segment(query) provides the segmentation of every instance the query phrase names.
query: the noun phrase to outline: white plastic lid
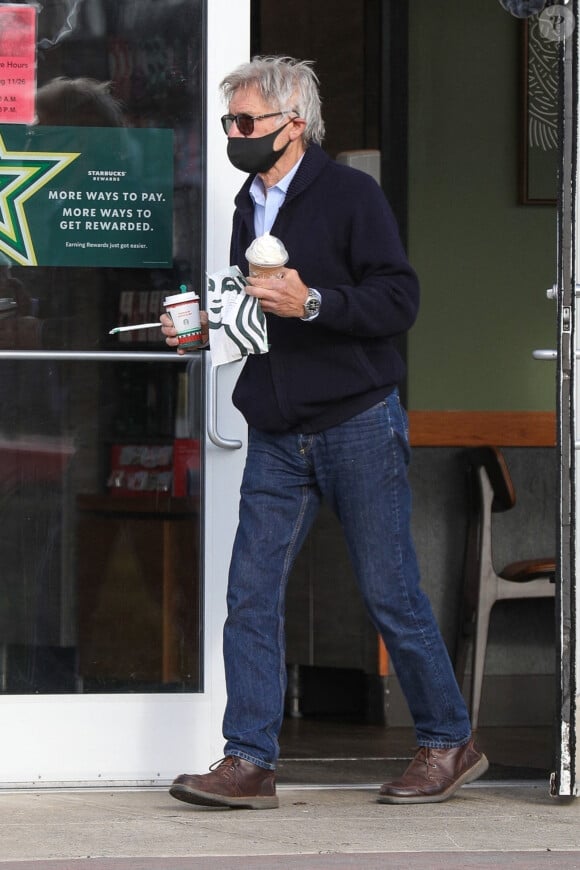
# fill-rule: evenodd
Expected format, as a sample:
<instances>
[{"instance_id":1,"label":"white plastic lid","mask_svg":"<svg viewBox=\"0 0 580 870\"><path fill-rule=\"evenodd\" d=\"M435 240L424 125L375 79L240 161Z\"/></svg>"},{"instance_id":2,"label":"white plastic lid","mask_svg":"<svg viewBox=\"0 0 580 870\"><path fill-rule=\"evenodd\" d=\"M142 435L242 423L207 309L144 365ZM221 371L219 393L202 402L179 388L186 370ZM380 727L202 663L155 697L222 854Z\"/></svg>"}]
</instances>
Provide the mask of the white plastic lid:
<instances>
[{"instance_id":1,"label":"white plastic lid","mask_svg":"<svg viewBox=\"0 0 580 870\"><path fill-rule=\"evenodd\" d=\"M165 306L177 304L181 302L190 302L195 300L199 300L199 298L195 292L192 291L188 292L181 292L181 293L169 296L164 299L164 304Z\"/></svg>"}]
</instances>

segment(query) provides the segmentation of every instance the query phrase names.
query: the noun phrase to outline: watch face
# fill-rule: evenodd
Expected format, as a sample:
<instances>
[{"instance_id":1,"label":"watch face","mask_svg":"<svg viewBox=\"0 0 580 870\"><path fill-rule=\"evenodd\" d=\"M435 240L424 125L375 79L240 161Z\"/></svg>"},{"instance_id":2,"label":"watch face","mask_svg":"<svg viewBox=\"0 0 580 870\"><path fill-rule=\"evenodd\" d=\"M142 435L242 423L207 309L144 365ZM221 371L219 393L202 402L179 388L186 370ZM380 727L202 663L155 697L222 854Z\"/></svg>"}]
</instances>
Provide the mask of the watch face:
<instances>
[{"instance_id":1,"label":"watch face","mask_svg":"<svg viewBox=\"0 0 580 870\"><path fill-rule=\"evenodd\" d=\"M316 295L312 294L308 296L308 297L304 305L305 310L308 315L311 315L318 312L320 307L320 301Z\"/></svg>"}]
</instances>

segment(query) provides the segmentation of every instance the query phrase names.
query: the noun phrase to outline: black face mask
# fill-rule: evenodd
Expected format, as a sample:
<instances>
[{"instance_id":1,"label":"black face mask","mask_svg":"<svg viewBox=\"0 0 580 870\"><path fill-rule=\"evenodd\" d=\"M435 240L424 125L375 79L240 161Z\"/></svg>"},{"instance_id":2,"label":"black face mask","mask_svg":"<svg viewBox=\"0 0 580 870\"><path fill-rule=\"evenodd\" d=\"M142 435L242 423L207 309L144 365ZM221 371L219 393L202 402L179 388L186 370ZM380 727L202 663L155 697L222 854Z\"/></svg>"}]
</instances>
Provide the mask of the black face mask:
<instances>
[{"instance_id":1,"label":"black face mask","mask_svg":"<svg viewBox=\"0 0 580 870\"><path fill-rule=\"evenodd\" d=\"M279 150L273 149L273 144L280 131L291 122L291 120L271 133L259 138L235 137L228 139L227 154L230 161L234 167L244 172L251 174L268 172L283 154L290 144L290 140Z\"/></svg>"}]
</instances>

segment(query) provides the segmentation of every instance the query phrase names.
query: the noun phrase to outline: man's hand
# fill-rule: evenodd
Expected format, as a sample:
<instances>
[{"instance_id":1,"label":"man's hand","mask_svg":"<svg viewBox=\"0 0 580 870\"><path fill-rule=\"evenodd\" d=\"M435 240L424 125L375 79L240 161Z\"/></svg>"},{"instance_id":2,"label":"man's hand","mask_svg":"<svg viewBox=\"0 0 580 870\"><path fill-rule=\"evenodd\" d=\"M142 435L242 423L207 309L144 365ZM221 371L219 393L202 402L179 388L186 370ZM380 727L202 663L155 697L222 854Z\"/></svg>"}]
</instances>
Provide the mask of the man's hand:
<instances>
[{"instance_id":1,"label":"man's hand","mask_svg":"<svg viewBox=\"0 0 580 870\"><path fill-rule=\"evenodd\" d=\"M304 317L304 304L308 296L308 288L302 281L297 271L293 269L283 269L283 278L247 278L248 284L246 292L260 300L263 311L282 317L295 317L300 318Z\"/></svg>"},{"instance_id":2,"label":"man's hand","mask_svg":"<svg viewBox=\"0 0 580 870\"><path fill-rule=\"evenodd\" d=\"M160 321L162 325L161 330L165 336L166 344L171 347L177 347L177 354L184 355L186 351L178 347L177 331L169 315L164 313L160 317ZM202 338L201 345L207 344L209 340L209 336L208 315L206 311L200 311L200 320L202 332Z\"/></svg>"}]
</instances>

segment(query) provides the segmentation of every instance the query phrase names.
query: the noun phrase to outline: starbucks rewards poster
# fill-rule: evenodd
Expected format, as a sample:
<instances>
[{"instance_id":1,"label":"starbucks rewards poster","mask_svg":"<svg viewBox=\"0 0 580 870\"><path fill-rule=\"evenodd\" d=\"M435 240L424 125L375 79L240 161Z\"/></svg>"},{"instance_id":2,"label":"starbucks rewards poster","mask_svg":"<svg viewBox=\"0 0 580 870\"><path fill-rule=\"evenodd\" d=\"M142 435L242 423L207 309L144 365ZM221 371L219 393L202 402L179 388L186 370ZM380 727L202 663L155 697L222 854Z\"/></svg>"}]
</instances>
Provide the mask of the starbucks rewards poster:
<instances>
[{"instance_id":1,"label":"starbucks rewards poster","mask_svg":"<svg viewBox=\"0 0 580 870\"><path fill-rule=\"evenodd\" d=\"M92 266L164 268L172 265L173 131L165 129L25 126L0 124L0 251L17 266Z\"/></svg>"}]
</instances>

